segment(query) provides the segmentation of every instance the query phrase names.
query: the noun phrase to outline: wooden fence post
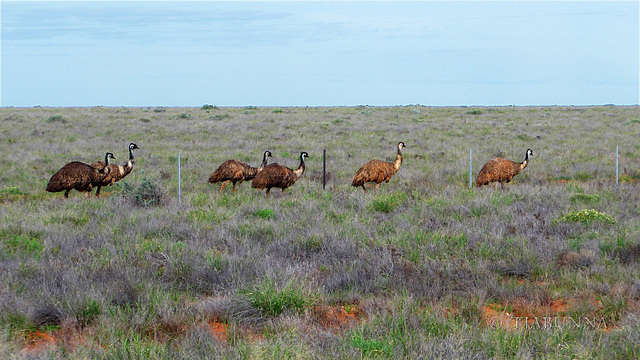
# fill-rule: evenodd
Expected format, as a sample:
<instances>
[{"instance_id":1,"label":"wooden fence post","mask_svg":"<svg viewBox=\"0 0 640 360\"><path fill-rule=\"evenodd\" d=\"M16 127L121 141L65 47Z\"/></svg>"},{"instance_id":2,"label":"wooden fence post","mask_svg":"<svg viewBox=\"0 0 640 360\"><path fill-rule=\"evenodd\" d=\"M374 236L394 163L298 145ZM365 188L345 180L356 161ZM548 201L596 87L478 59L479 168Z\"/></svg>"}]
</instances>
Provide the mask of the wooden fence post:
<instances>
[{"instance_id":1,"label":"wooden fence post","mask_svg":"<svg viewBox=\"0 0 640 360\"><path fill-rule=\"evenodd\" d=\"M323 190L325 190L326 182L326 149L323 149Z\"/></svg>"}]
</instances>

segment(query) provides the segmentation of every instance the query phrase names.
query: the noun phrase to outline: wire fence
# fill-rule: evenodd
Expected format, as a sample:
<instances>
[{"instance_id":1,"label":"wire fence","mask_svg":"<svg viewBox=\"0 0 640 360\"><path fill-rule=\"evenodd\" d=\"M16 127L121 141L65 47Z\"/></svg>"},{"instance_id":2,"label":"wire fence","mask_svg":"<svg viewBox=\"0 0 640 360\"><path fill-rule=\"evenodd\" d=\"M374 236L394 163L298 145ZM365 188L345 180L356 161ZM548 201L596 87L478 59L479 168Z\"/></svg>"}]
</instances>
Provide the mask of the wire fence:
<instances>
[{"instance_id":1,"label":"wire fence","mask_svg":"<svg viewBox=\"0 0 640 360\"><path fill-rule=\"evenodd\" d=\"M178 202L181 202L182 192L182 173L181 154L177 153L177 190ZM322 172L322 189L326 191L327 177L327 150L323 148L322 163L323 161ZM475 173L473 167L473 149L469 147L469 189L473 188ZM620 153L619 146L616 146L615 151L615 184L617 188L619 184L619 155ZM288 176L286 175L271 175L272 178L279 177L283 178ZM113 166L116 164L110 164Z\"/></svg>"}]
</instances>

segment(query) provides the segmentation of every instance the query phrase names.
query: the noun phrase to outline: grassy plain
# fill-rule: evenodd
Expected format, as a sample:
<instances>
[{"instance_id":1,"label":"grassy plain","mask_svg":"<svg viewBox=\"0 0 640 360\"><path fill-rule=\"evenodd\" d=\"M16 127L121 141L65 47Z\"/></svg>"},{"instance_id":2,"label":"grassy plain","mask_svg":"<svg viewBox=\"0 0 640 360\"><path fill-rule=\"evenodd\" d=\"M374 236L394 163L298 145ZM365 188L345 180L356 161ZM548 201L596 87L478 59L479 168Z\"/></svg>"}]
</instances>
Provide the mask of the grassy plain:
<instances>
[{"instance_id":1,"label":"grassy plain","mask_svg":"<svg viewBox=\"0 0 640 360\"><path fill-rule=\"evenodd\" d=\"M3 358L142 359L233 358L462 358L466 359L559 358L634 359L640 357L640 142L640 108L636 106L552 107L436 107L222 108L208 106L201 108L0 108L0 354ZM245 182L236 194L207 183L208 176L223 161L234 158L257 166L265 149L273 152L273 161L296 168L301 150L310 154L305 175L283 196L276 190L269 199ZM138 144L135 168L129 177L88 200L76 191L67 199L43 191L50 176L66 163L75 160L92 163L111 150L123 165L130 141ZM473 149L473 176L493 156L521 161L528 147L536 154L528 167L503 190L487 187L469 189L469 148ZM397 141L405 141L403 166L391 181L368 195L349 185L354 172L369 159L394 160ZM326 149L330 180L322 190L322 149ZM615 146L620 146L620 184L615 185ZM181 202L177 196L177 154L181 154Z\"/></svg>"}]
</instances>

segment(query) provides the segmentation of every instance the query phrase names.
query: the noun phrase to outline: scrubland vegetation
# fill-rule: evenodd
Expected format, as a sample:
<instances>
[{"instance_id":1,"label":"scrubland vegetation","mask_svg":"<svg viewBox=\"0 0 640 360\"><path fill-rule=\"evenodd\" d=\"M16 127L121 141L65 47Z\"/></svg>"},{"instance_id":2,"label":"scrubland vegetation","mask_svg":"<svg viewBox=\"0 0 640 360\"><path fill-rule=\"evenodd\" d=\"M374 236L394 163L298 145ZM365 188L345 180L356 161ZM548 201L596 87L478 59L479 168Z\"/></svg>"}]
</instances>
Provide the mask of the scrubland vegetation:
<instances>
[{"instance_id":1,"label":"scrubland vegetation","mask_svg":"<svg viewBox=\"0 0 640 360\"><path fill-rule=\"evenodd\" d=\"M0 108L0 357L45 359L336 358L422 358L461 359L566 358L635 359L640 357L640 107L453 107L225 108L208 105L201 108ZM126 179L102 190L102 198L87 199L74 190L68 199L43 191L51 175L70 160L92 163L111 150L124 165L129 142L138 143L135 168ZM265 149L274 153L270 161L296 168L301 150L310 153L305 173L284 197L275 190L268 199L244 182L237 193L207 183L208 176L221 162L232 158L257 166ZM473 176L488 159L499 156L521 161L527 148L535 150L530 165L502 190L491 186L469 189L469 148L473 149ZM368 194L349 185L354 172L369 159L395 160L397 141L405 142L403 166L389 183ZM322 150L327 149L328 186L322 190ZM620 184L615 184L615 146L620 146ZM177 156L181 157L181 197L178 201Z\"/></svg>"}]
</instances>

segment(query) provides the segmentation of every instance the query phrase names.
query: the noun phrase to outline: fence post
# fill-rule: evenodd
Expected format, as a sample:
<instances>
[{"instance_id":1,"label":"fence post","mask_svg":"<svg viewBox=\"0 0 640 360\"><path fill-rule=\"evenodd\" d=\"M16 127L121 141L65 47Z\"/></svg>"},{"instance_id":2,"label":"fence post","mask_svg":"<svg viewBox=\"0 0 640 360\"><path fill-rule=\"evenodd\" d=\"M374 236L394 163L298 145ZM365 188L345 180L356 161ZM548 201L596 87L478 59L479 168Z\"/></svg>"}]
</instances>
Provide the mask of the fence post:
<instances>
[{"instance_id":1,"label":"fence post","mask_svg":"<svg viewBox=\"0 0 640 360\"><path fill-rule=\"evenodd\" d=\"M179 153L177 158L178 166L178 198L180 204L181 202L181 158Z\"/></svg>"},{"instance_id":2,"label":"fence post","mask_svg":"<svg viewBox=\"0 0 640 360\"><path fill-rule=\"evenodd\" d=\"M619 179L619 146L616 146L616 165L615 172L616 178L615 182L617 188L618 185Z\"/></svg>"},{"instance_id":3,"label":"fence post","mask_svg":"<svg viewBox=\"0 0 640 360\"><path fill-rule=\"evenodd\" d=\"M326 182L326 149L323 149L323 190L325 190Z\"/></svg>"},{"instance_id":4,"label":"fence post","mask_svg":"<svg viewBox=\"0 0 640 360\"><path fill-rule=\"evenodd\" d=\"M469 151L469 189L473 188L472 187L473 182L472 181L472 148L470 148Z\"/></svg>"}]
</instances>

